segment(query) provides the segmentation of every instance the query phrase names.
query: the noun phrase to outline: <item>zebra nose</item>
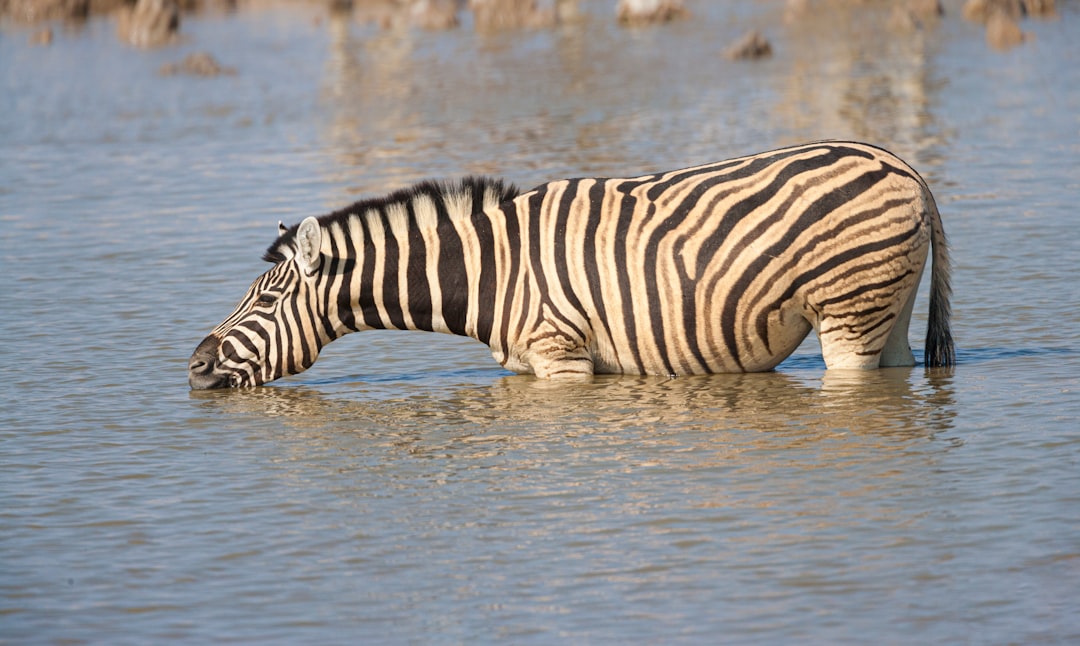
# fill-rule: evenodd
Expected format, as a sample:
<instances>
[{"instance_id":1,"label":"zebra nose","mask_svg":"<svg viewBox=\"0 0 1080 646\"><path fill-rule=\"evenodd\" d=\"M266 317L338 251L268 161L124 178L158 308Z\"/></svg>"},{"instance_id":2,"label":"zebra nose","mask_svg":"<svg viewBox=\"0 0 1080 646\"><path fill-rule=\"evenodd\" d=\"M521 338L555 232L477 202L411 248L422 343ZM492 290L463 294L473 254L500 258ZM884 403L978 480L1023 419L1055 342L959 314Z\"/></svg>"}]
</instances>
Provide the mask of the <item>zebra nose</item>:
<instances>
[{"instance_id":1,"label":"zebra nose","mask_svg":"<svg viewBox=\"0 0 1080 646\"><path fill-rule=\"evenodd\" d=\"M218 338L212 335L209 335L201 341L193 353L189 361L189 373L202 375L211 371L216 367L219 342Z\"/></svg>"},{"instance_id":2,"label":"zebra nose","mask_svg":"<svg viewBox=\"0 0 1080 646\"><path fill-rule=\"evenodd\" d=\"M221 377L214 374L217 363L218 338L209 335L199 345L193 353L189 361L188 370L189 384L192 389L203 389L220 387Z\"/></svg>"},{"instance_id":3,"label":"zebra nose","mask_svg":"<svg viewBox=\"0 0 1080 646\"><path fill-rule=\"evenodd\" d=\"M211 372L216 364L216 358L204 355L202 356L193 356L189 362L189 374L193 376L201 376Z\"/></svg>"}]
</instances>

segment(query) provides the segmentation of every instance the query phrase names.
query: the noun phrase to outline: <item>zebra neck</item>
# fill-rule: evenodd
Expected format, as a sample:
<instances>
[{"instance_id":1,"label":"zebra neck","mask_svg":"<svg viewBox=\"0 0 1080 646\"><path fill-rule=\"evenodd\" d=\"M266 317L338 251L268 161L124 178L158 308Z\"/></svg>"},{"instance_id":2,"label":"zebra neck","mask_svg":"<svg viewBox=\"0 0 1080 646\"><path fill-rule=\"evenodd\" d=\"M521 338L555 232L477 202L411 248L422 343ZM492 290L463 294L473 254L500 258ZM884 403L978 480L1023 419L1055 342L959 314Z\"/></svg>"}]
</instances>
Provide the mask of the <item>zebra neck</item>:
<instances>
[{"instance_id":1,"label":"zebra neck","mask_svg":"<svg viewBox=\"0 0 1080 646\"><path fill-rule=\"evenodd\" d=\"M427 330L471 337L490 343L496 287L494 262L496 253L492 222L502 218L497 204L508 196L510 189L495 181L494 185L471 185L467 181L456 187L433 185L438 190L415 190L403 199L366 208L337 225L328 223L333 248L323 250L338 258L344 249L349 262L338 270L349 275L337 300L342 333L365 329Z\"/></svg>"}]
</instances>

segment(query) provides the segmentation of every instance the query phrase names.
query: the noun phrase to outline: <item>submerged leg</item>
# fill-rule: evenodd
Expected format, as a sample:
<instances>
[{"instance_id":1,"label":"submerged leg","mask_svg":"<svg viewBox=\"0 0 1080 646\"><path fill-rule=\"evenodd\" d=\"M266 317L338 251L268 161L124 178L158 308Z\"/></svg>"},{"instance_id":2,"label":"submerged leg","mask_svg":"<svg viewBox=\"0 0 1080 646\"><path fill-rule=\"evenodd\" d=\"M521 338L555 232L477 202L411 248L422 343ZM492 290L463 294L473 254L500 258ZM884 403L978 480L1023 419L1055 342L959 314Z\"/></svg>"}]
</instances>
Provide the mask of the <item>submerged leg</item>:
<instances>
[{"instance_id":1,"label":"submerged leg","mask_svg":"<svg viewBox=\"0 0 1080 646\"><path fill-rule=\"evenodd\" d=\"M582 379L591 377L593 373L593 364L591 356L585 353L577 356L569 354L559 358L546 357L542 358L534 358L531 364L535 375L540 378L547 379Z\"/></svg>"},{"instance_id":2,"label":"submerged leg","mask_svg":"<svg viewBox=\"0 0 1080 646\"><path fill-rule=\"evenodd\" d=\"M537 325L519 353L515 353L528 371L543 379L578 379L591 377L594 373L593 357L579 331L545 320Z\"/></svg>"},{"instance_id":3,"label":"submerged leg","mask_svg":"<svg viewBox=\"0 0 1080 646\"><path fill-rule=\"evenodd\" d=\"M899 282L894 290L865 294L860 298L845 302L833 302L816 312L815 320L810 320L820 340L824 360L829 369L874 369L879 367L912 366L915 362L907 340L908 327L918 282L917 278Z\"/></svg>"},{"instance_id":4,"label":"submerged leg","mask_svg":"<svg viewBox=\"0 0 1080 646\"><path fill-rule=\"evenodd\" d=\"M910 240L907 249L891 250L884 260L866 259L843 274L843 280L826 281L819 290L809 289L804 314L818 332L824 358L828 368L874 369L879 367L914 366L914 358L908 343L908 328L929 245L926 240L915 237Z\"/></svg>"},{"instance_id":5,"label":"submerged leg","mask_svg":"<svg viewBox=\"0 0 1080 646\"><path fill-rule=\"evenodd\" d=\"M822 354L828 369L874 369L879 367L884 338L879 339L878 344L867 344L856 338L848 338L841 329L833 327L825 327L818 330L818 336L821 344Z\"/></svg>"}]
</instances>

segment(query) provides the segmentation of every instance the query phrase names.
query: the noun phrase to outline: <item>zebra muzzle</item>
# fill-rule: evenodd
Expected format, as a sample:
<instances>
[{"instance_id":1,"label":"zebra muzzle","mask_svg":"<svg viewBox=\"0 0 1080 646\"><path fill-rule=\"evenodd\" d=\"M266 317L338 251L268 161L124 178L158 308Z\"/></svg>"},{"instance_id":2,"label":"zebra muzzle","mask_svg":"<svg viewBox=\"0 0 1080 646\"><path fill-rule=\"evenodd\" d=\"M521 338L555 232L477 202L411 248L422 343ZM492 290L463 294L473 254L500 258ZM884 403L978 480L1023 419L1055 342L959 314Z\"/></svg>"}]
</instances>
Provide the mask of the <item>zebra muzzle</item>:
<instances>
[{"instance_id":1,"label":"zebra muzzle","mask_svg":"<svg viewBox=\"0 0 1080 646\"><path fill-rule=\"evenodd\" d=\"M222 388L230 385L229 376L214 372L218 365L218 349L220 342L217 337L210 335L205 338L194 351L189 361L188 372L189 386L194 390Z\"/></svg>"}]
</instances>

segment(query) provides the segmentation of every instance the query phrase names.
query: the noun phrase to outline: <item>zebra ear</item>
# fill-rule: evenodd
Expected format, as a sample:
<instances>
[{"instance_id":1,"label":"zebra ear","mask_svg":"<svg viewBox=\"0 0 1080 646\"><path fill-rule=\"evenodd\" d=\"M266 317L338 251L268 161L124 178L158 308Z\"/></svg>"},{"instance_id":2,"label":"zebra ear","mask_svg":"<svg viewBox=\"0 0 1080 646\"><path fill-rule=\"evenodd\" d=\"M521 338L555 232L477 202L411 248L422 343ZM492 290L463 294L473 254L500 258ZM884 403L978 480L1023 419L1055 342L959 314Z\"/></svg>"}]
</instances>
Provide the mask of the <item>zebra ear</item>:
<instances>
[{"instance_id":1,"label":"zebra ear","mask_svg":"<svg viewBox=\"0 0 1080 646\"><path fill-rule=\"evenodd\" d=\"M311 276L319 269L321 258L321 245L322 231L316 217L308 217L300 224L296 235L298 255L297 259L300 266L307 276Z\"/></svg>"},{"instance_id":2,"label":"zebra ear","mask_svg":"<svg viewBox=\"0 0 1080 646\"><path fill-rule=\"evenodd\" d=\"M288 229L283 223L283 222L279 220L278 227L278 233L279 237L280 237L286 233L287 233Z\"/></svg>"}]
</instances>

